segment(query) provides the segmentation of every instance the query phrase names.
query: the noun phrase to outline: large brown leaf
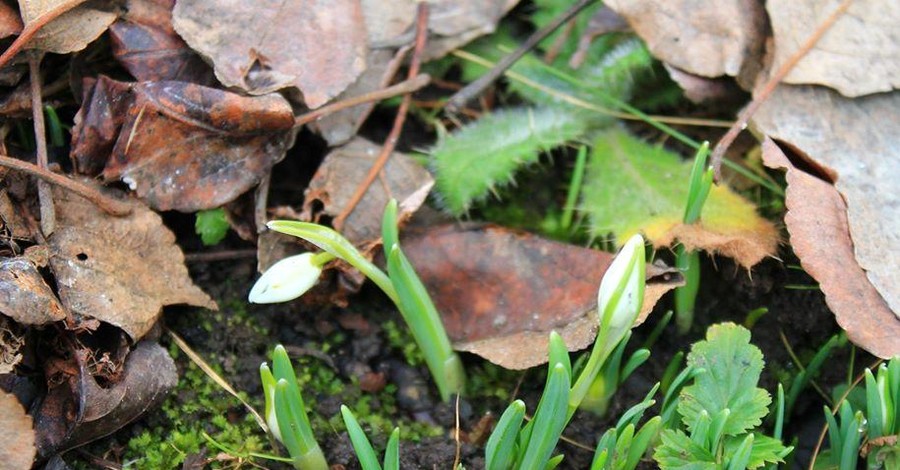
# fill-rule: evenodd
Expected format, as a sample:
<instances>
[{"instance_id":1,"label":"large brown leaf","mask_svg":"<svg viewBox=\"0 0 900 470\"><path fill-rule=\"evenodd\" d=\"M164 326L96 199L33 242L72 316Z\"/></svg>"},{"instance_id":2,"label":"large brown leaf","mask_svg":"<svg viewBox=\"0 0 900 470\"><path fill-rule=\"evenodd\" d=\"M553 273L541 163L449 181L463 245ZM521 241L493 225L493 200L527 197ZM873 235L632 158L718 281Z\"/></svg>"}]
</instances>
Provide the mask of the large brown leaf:
<instances>
[{"instance_id":1,"label":"large brown leaf","mask_svg":"<svg viewBox=\"0 0 900 470\"><path fill-rule=\"evenodd\" d=\"M87 200L70 192L59 190L53 194L57 205L57 229L48 241L53 251L50 263L57 280L60 297L63 303L76 317L97 319L121 328L135 341L141 338L157 320L164 305L185 304L215 309L216 305L203 291L193 284L184 265L184 255L175 243L175 236L165 227L157 214L136 200L129 200L133 210L127 217L114 217L104 213Z\"/></svg>"},{"instance_id":2,"label":"large brown leaf","mask_svg":"<svg viewBox=\"0 0 900 470\"><path fill-rule=\"evenodd\" d=\"M31 468L36 453L34 432L32 428L32 418L26 414L24 409L15 396L0 390L0 468L7 470L27 470Z\"/></svg>"},{"instance_id":3,"label":"large brown leaf","mask_svg":"<svg viewBox=\"0 0 900 470\"><path fill-rule=\"evenodd\" d=\"M583 349L593 341L599 322L596 312L597 294L601 278L614 257L609 253L556 242L494 226L472 226L446 225L404 237L402 245L434 300L455 349L475 353L505 368L522 369L546 363L549 332L555 330L561 334L570 350ZM670 270L647 265L648 282L643 308L637 324L642 323L660 297L681 282L681 277Z\"/></svg>"},{"instance_id":4,"label":"large brown leaf","mask_svg":"<svg viewBox=\"0 0 900 470\"><path fill-rule=\"evenodd\" d=\"M724 75L738 77L742 86L749 87L760 68L766 29L765 11L757 0L730 0L711 3L692 0L664 1L650 0L609 0L603 3L624 17L636 32L646 41L649 48L656 57L684 71L705 77L716 77Z\"/></svg>"},{"instance_id":5,"label":"large brown leaf","mask_svg":"<svg viewBox=\"0 0 900 470\"><path fill-rule=\"evenodd\" d=\"M806 271L817 280L830 308L834 313L838 323L846 332L851 341L877 356L887 358L900 353L900 318L895 317L886 303L869 281L864 270L856 263L847 218L847 207L842 197L832 184L813 173L798 168L770 138L763 143L763 159L767 166L785 169L787 182L785 223L791 235L791 244Z\"/></svg>"},{"instance_id":6,"label":"large brown leaf","mask_svg":"<svg viewBox=\"0 0 900 470\"><path fill-rule=\"evenodd\" d=\"M96 6L101 2L93 2L89 1L59 16L42 27L25 47L32 49L61 54L79 51L100 36L117 17L116 13L101 10ZM38 20L66 2L66 0L19 0L20 11L24 24L28 25Z\"/></svg>"},{"instance_id":7,"label":"large brown leaf","mask_svg":"<svg viewBox=\"0 0 900 470\"><path fill-rule=\"evenodd\" d=\"M848 99L829 89L821 87L784 85L777 88L756 114L751 123L759 133L789 144L825 170L846 202L849 226L856 261L895 314L900 315L900 221L897 209L900 205L900 100L900 93L879 94L856 99Z\"/></svg>"},{"instance_id":8,"label":"large brown leaf","mask_svg":"<svg viewBox=\"0 0 900 470\"><path fill-rule=\"evenodd\" d=\"M124 181L155 209L189 212L218 207L233 200L259 182L283 156L293 140L293 115L289 103L278 95L247 97L224 91L183 82L169 81L124 84L101 76L79 114L74 131L72 157L79 171L91 174L102 166L104 179Z\"/></svg>"},{"instance_id":9,"label":"large brown leaf","mask_svg":"<svg viewBox=\"0 0 900 470\"><path fill-rule=\"evenodd\" d=\"M66 315L55 295L43 279L36 266L29 260L23 257L0 259L0 313L8 316L23 325L42 325L64 319Z\"/></svg>"},{"instance_id":10,"label":"large brown leaf","mask_svg":"<svg viewBox=\"0 0 900 470\"><path fill-rule=\"evenodd\" d=\"M900 37L897 33L900 28L900 8L895 0L857 0L850 5L849 9L796 65L783 81L792 84L821 84L835 89L845 96L853 97L900 88ZM774 37L774 70L786 62L825 19L841 2L837 0L772 0L766 2Z\"/></svg>"},{"instance_id":11,"label":"large brown leaf","mask_svg":"<svg viewBox=\"0 0 900 470\"><path fill-rule=\"evenodd\" d=\"M263 94L289 87L295 87L301 91L306 105L313 109L324 104L344 90L366 68L367 40L366 29L359 1L350 0L312 1L290 0L267 0L251 2L232 0L180 0L174 10L174 28L190 46L213 63L217 78L227 86L238 87L252 94Z\"/></svg>"}]
</instances>

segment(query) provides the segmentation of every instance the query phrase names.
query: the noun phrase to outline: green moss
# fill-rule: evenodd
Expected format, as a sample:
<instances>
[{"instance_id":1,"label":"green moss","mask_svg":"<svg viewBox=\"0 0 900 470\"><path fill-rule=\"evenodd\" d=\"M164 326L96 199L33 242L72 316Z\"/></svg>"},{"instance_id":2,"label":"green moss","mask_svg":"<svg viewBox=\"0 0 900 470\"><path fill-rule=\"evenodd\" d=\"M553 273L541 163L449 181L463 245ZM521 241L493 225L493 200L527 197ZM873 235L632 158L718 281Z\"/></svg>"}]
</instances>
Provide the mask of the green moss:
<instances>
[{"instance_id":1,"label":"green moss","mask_svg":"<svg viewBox=\"0 0 900 470\"><path fill-rule=\"evenodd\" d=\"M491 397L496 398L503 402L507 402L511 400L511 395L510 384L517 383L522 372L518 371L508 370L488 362L483 362L469 367L469 373L467 379L467 395L471 397L479 397L484 398Z\"/></svg>"},{"instance_id":2,"label":"green moss","mask_svg":"<svg viewBox=\"0 0 900 470\"><path fill-rule=\"evenodd\" d=\"M391 348L401 351L406 361L411 366L416 367L425 365L424 357L419 347L415 342L409 330L405 325L399 326L395 320L387 320L382 326L387 338L388 343Z\"/></svg>"}]
</instances>

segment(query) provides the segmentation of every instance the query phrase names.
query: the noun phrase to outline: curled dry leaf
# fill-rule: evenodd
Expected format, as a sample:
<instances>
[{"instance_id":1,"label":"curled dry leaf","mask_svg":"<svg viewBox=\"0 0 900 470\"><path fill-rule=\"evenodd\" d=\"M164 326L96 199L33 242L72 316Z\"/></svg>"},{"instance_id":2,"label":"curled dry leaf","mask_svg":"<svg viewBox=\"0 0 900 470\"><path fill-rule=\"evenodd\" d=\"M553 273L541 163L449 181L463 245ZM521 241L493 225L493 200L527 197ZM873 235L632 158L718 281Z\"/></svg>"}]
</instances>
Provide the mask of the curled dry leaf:
<instances>
[{"instance_id":1,"label":"curled dry leaf","mask_svg":"<svg viewBox=\"0 0 900 470\"><path fill-rule=\"evenodd\" d=\"M384 169L384 179L373 183L345 222L341 233L357 246L364 246L380 240L381 232L381 217L389 199L394 198L400 202L400 219L408 217L421 206L434 182L428 171L407 155L395 152L390 158ZM381 150L380 146L358 137L349 143L330 152L318 169L306 191L303 217L307 220L312 220L324 215L335 217L344 210L359 185L365 178ZM313 213L314 207L319 204L323 205L321 211Z\"/></svg>"},{"instance_id":2,"label":"curled dry leaf","mask_svg":"<svg viewBox=\"0 0 900 470\"><path fill-rule=\"evenodd\" d=\"M780 86L760 108L750 123L757 132L789 145L824 169L846 202L850 236L853 242L856 261L895 314L900 315L900 219L896 214L900 203L900 123L900 93L879 94L856 99L848 99L827 88L807 86Z\"/></svg>"},{"instance_id":3,"label":"curled dry leaf","mask_svg":"<svg viewBox=\"0 0 900 470\"><path fill-rule=\"evenodd\" d=\"M635 32L643 38L654 55L664 61L686 72L706 77L735 76L744 88L750 88L760 68L767 25L764 11L760 2L753 0L731 0L709 3L686 0L663 2L652 0L607 0L605 4L625 17Z\"/></svg>"},{"instance_id":4,"label":"curled dry leaf","mask_svg":"<svg viewBox=\"0 0 900 470\"><path fill-rule=\"evenodd\" d=\"M613 254L550 241L531 235L493 226L460 226L455 224L432 228L420 233L413 233L403 239L403 247L434 300L455 349L475 353L494 363L510 369L523 369L547 362L548 336L553 329L561 334L570 350L580 350L593 342L599 322L596 312L597 294L602 276L613 259ZM662 294L682 283L680 275L668 269L647 265L648 282L645 298L638 324L642 323Z\"/></svg>"},{"instance_id":5,"label":"curled dry leaf","mask_svg":"<svg viewBox=\"0 0 900 470\"><path fill-rule=\"evenodd\" d=\"M174 0L129 0L126 5L127 11L124 17L110 26L110 35L112 52L115 58L139 81L177 80L211 86L214 82L211 68L179 37L172 26L172 10L174 6Z\"/></svg>"},{"instance_id":6,"label":"curled dry leaf","mask_svg":"<svg viewBox=\"0 0 900 470\"><path fill-rule=\"evenodd\" d=\"M89 1L68 11L44 25L28 43L26 48L61 54L65 54L82 50L101 35L117 17L116 13L102 10L98 7L102 2ZM25 26L38 21L44 16L66 3L68 0L19 0L19 8Z\"/></svg>"},{"instance_id":7,"label":"curled dry leaf","mask_svg":"<svg viewBox=\"0 0 900 470\"><path fill-rule=\"evenodd\" d=\"M835 89L845 96L854 97L900 88L900 35L896 34L900 26L900 11L895 0L857 0L851 4L848 11L840 17L818 42L794 67L782 82L793 84L821 84ZM774 71L785 63L841 2L837 0L775 0L765 2L774 36Z\"/></svg>"},{"instance_id":8,"label":"curled dry leaf","mask_svg":"<svg viewBox=\"0 0 900 470\"><path fill-rule=\"evenodd\" d=\"M164 305L185 304L215 309L216 303L193 283L184 264L184 255L175 243L175 236L165 227L157 214L136 200L129 201L133 208L132 213L126 217L117 218L104 213L87 200L70 192L58 190L53 194L57 205L58 228L49 240L53 253L50 263L56 277L61 301L77 319L81 317L95 318L121 328L135 341L141 338L157 320Z\"/></svg>"},{"instance_id":9,"label":"curled dry leaf","mask_svg":"<svg viewBox=\"0 0 900 470\"><path fill-rule=\"evenodd\" d=\"M72 157L80 173L93 174L101 167L103 179L124 181L155 209L190 212L218 207L233 200L259 182L283 156L293 141L293 115L290 105L279 95L247 97L224 91L182 82L168 81L125 84L100 76L79 113L74 131ZM108 160L96 160L108 155Z\"/></svg>"},{"instance_id":10,"label":"curled dry leaf","mask_svg":"<svg viewBox=\"0 0 900 470\"><path fill-rule=\"evenodd\" d=\"M26 258L17 257L0 259L0 312L23 325L43 325L64 319L66 315L63 309L52 290L46 283L34 264Z\"/></svg>"},{"instance_id":11,"label":"curled dry leaf","mask_svg":"<svg viewBox=\"0 0 900 470\"><path fill-rule=\"evenodd\" d=\"M268 0L252 2L235 2L231 0L182 0L175 3L173 27L192 48L212 62L217 77L224 85L240 88L252 94L264 94L294 86L302 92L305 105L316 109L336 96L350 85L366 67L367 37L360 1L350 0L312 1L290 0Z\"/></svg>"},{"instance_id":12,"label":"curled dry leaf","mask_svg":"<svg viewBox=\"0 0 900 470\"><path fill-rule=\"evenodd\" d=\"M885 301L868 280L865 272L854 260L854 245L848 225L846 204L840 194L830 182L801 169L809 164L795 165L775 142L767 137L763 145L763 158L766 165L786 170L787 189L785 202L788 210L784 220L790 234L791 244L806 271L818 281L827 303L851 341L877 356L887 358L900 353L900 319L893 314Z\"/></svg>"},{"instance_id":13,"label":"curled dry leaf","mask_svg":"<svg viewBox=\"0 0 900 470\"><path fill-rule=\"evenodd\" d=\"M0 390L0 466L5 470L27 470L31 468L36 454L34 432L32 426L32 420L15 396Z\"/></svg>"}]
</instances>

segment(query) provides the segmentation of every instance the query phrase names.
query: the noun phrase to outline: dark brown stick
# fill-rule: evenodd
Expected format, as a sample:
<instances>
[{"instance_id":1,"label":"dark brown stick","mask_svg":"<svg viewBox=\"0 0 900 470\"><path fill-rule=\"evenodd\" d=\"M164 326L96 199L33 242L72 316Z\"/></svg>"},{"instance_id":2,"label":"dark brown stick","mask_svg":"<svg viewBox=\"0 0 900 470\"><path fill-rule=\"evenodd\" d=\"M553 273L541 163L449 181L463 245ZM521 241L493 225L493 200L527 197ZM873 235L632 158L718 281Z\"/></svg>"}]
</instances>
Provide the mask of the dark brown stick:
<instances>
[{"instance_id":1,"label":"dark brown stick","mask_svg":"<svg viewBox=\"0 0 900 470\"><path fill-rule=\"evenodd\" d=\"M36 155L37 165L44 170L48 170L48 155L42 99L42 82L40 74L40 68L43 52L33 50L28 52L32 114L36 148ZM38 179L37 184L39 203L41 230L44 236L49 237L55 229L56 219L51 187L47 181Z\"/></svg>"},{"instance_id":2,"label":"dark brown stick","mask_svg":"<svg viewBox=\"0 0 900 470\"><path fill-rule=\"evenodd\" d=\"M346 218L351 214L357 205L386 164L390 156L393 152L399 139L412 98L411 93L406 93L398 109L393 126L375 162L363 181L357 188L349 203L333 221L333 225L336 230L340 231ZM415 45L408 73L409 80L418 75L421 62L421 57L424 49L427 36L428 4L422 1L418 6L417 14L416 33Z\"/></svg>"},{"instance_id":3,"label":"dark brown stick","mask_svg":"<svg viewBox=\"0 0 900 470\"><path fill-rule=\"evenodd\" d=\"M230 250L210 252L188 253L184 255L185 259L185 263L194 263L224 261L228 261L236 259L257 257L258 249L239 249L237 250Z\"/></svg>"},{"instance_id":4,"label":"dark brown stick","mask_svg":"<svg viewBox=\"0 0 900 470\"><path fill-rule=\"evenodd\" d=\"M748 121L768 98L778 85L833 25L839 17L843 15L851 5L853 0L844 0L822 23L796 52L792 55L760 89L746 108L742 110L737 119L716 145L711 154L710 164L714 169L716 183L721 180L721 164L725 153L743 129L747 127Z\"/></svg>"},{"instance_id":5,"label":"dark brown stick","mask_svg":"<svg viewBox=\"0 0 900 470\"><path fill-rule=\"evenodd\" d=\"M4 67L36 34L41 28L58 17L85 2L87 0L68 0L58 5L52 9L46 12L24 27L21 33L10 46L0 57L0 68Z\"/></svg>"},{"instance_id":6,"label":"dark brown stick","mask_svg":"<svg viewBox=\"0 0 900 470\"><path fill-rule=\"evenodd\" d=\"M299 127L327 115L355 106L371 102L379 101L401 95L409 94L426 86L430 80L429 74L422 74L413 77L407 80L386 88L350 98L334 103L328 105L296 117L294 126Z\"/></svg>"},{"instance_id":7,"label":"dark brown stick","mask_svg":"<svg viewBox=\"0 0 900 470\"><path fill-rule=\"evenodd\" d=\"M499 62L487 73L457 92L447 101L446 109L450 111L455 112L462 108L469 101L479 95L517 61L540 42L576 15L582 10L598 0L579 0L565 12L539 30L535 32L518 48Z\"/></svg>"},{"instance_id":8,"label":"dark brown stick","mask_svg":"<svg viewBox=\"0 0 900 470\"><path fill-rule=\"evenodd\" d=\"M36 165L6 156L0 155L0 166L23 172L73 192L91 201L105 212L115 216L124 216L131 213L132 208L128 203L108 197L96 189L59 174L53 173Z\"/></svg>"}]
</instances>

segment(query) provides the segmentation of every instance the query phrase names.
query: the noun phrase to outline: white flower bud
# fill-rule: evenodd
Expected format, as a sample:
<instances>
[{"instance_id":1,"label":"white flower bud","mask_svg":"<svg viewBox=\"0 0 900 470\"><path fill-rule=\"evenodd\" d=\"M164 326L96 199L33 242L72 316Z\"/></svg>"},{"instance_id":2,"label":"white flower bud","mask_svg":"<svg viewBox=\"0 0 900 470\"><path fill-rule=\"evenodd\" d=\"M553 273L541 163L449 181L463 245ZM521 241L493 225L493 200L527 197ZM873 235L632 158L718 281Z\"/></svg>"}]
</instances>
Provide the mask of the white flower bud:
<instances>
[{"instance_id":1,"label":"white flower bud","mask_svg":"<svg viewBox=\"0 0 900 470\"><path fill-rule=\"evenodd\" d=\"M314 253L304 253L280 260L265 271L250 291L248 300L252 303L277 303L290 301L299 297L315 285L322 271L322 267L314 262Z\"/></svg>"},{"instance_id":2,"label":"white flower bud","mask_svg":"<svg viewBox=\"0 0 900 470\"><path fill-rule=\"evenodd\" d=\"M645 257L644 240L641 235L633 235L624 245L607 270L602 279L598 294L598 313L601 325L608 324L609 331L607 336L614 346L625 332L631 328L636 320L643 302L645 278Z\"/></svg>"}]
</instances>

